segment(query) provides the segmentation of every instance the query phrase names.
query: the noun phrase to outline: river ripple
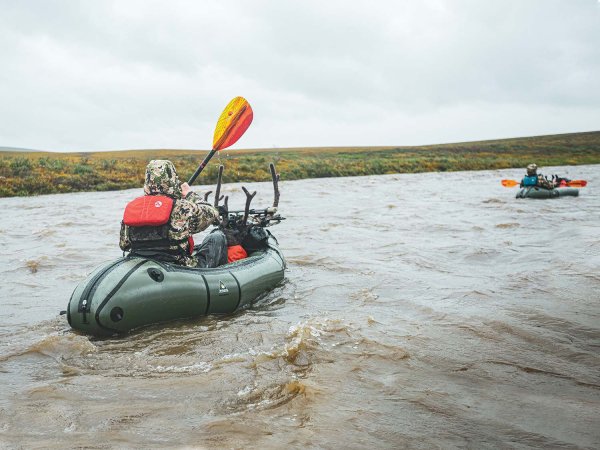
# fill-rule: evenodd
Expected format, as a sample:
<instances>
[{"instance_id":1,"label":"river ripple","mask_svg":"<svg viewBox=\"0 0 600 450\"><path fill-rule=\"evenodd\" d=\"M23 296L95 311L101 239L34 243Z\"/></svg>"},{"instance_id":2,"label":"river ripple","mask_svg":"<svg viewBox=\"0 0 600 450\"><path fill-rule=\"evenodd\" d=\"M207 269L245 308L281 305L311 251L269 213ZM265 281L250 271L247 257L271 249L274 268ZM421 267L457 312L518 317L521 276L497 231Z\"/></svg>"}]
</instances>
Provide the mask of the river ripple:
<instances>
[{"instance_id":1,"label":"river ripple","mask_svg":"<svg viewBox=\"0 0 600 450\"><path fill-rule=\"evenodd\" d=\"M413 174L282 182L281 212L289 219L273 229L290 264L285 282L249 309L226 317L211 317L148 328L120 338L98 340L75 334L58 312L65 307L76 284L102 262L119 257L118 234L123 205L141 190L0 199L0 298L3 312L0 330L0 448L164 448L168 447L215 448L398 448L497 447L596 448L600 446L600 194L600 166L551 168L549 172L590 181L577 199L515 200L516 190L500 187L500 178L519 179L523 170ZM248 183L250 190L259 190L255 207L270 202L270 183ZM235 205L244 201L238 184L225 186Z\"/></svg>"}]
</instances>

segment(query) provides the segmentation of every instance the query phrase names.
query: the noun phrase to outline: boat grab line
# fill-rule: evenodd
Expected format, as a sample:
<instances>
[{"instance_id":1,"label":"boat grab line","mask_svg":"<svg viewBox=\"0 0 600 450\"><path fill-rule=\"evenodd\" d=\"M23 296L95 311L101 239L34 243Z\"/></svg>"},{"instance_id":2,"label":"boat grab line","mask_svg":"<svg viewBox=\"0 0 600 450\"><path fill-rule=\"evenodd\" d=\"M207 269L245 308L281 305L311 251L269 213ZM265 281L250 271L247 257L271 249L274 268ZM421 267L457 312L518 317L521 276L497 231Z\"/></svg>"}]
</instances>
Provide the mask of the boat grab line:
<instances>
[{"instance_id":1,"label":"boat grab line","mask_svg":"<svg viewBox=\"0 0 600 450\"><path fill-rule=\"evenodd\" d=\"M238 280L232 272L230 272L228 273L232 276L236 283L238 288L238 301L236 307L234 311L238 309L239 308L242 297L241 287L239 282Z\"/></svg>"},{"instance_id":2,"label":"boat grab line","mask_svg":"<svg viewBox=\"0 0 600 450\"><path fill-rule=\"evenodd\" d=\"M201 274L201 276L204 282L207 294L207 305L206 310L204 315L208 315L208 314L210 307L210 291L208 283L204 274Z\"/></svg>"},{"instance_id":3,"label":"boat grab line","mask_svg":"<svg viewBox=\"0 0 600 450\"><path fill-rule=\"evenodd\" d=\"M101 303L96 311L95 318L98 325L102 328L118 332L118 330L105 326L100 323L99 316L100 313L104 307L108 302L116 293L130 276L140 267L148 262L148 260L143 260L130 269L125 275Z\"/></svg>"}]
</instances>

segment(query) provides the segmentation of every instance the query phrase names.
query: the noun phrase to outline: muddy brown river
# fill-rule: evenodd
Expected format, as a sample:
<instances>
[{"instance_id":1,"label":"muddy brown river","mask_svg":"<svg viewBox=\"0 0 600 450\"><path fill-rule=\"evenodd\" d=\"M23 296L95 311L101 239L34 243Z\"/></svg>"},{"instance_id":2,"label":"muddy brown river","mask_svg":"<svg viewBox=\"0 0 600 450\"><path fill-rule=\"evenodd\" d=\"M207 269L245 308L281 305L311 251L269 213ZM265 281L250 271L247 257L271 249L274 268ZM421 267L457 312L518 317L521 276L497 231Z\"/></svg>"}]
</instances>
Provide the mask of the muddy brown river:
<instances>
[{"instance_id":1,"label":"muddy brown river","mask_svg":"<svg viewBox=\"0 0 600 450\"><path fill-rule=\"evenodd\" d=\"M280 212L289 220L272 228L289 263L285 281L246 310L227 316L202 318L146 328L122 337L95 340L71 331L65 317L60 315L77 283L102 262L119 257L118 229L124 205L142 191L99 192L0 199L0 449L207 448L271 449L292 448L600 448L600 165L552 168L544 171L590 182L579 197L542 200L515 200L516 189L502 188L501 178L520 179L524 170L413 174L281 182ZM248 188L259 191L254 206L267 206L271 200L271 183L247 183ZM242 206L244 197L239 184L225 186L232 206Z\"/></svg>"}]
</instances>

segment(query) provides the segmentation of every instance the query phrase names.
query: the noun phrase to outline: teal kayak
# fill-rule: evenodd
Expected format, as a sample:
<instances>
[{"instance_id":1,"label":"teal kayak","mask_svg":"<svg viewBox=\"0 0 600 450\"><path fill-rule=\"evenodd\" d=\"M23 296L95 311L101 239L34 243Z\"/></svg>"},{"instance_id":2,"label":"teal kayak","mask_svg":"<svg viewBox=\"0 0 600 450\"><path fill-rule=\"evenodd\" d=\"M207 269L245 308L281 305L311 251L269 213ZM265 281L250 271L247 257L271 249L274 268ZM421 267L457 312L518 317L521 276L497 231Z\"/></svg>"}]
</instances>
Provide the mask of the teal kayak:
<instances>
[{"instance_id":1,"label":"teal kayak","mask_svg":"<svg viewBox=\"0 0 600 450\"><path fill-rule=\"evenodd\" d=\"M542 199L555 198L569 196L575 197L579 195L579 189L567 187L561 188L547 189L535 186L533 187L525 187L520 189L516 195L516 198L529 198Z\"/></svg>"},{"instance_id":2,"label":"teal kayak","mask_svg":"<svg viewBox=\"0 0 600 450\"><path fill-rule=\"evenodd\" d=\"M97 336L107 336L124 333L144 326L186 318L191 318L212 314L224 314L231 313L248 305L263 293L275 287L283 280L286 263L275 238L271 235L265 248L250 254L247 258L215 268L190 268L136 256L128 256L101 265L76 287L69 301L66 318L72 328L82 333Z\"/></svg>"}]
</instances>

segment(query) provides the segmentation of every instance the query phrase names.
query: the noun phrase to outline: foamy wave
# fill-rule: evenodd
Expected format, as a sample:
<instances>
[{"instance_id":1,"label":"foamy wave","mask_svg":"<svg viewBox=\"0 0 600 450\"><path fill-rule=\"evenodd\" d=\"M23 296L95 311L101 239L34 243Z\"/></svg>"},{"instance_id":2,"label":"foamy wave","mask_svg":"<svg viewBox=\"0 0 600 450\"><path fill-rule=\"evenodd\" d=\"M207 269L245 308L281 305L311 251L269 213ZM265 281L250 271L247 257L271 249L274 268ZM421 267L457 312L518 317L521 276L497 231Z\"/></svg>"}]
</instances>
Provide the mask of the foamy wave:
<instances>
[{"instance_id":1,"label":"foamy wave","mask_svg":"<svg viewBox=\"0 0 600 450\"><path fill-rule=\"evenodd\" d=\"M149 366L149 370L159 373L207 373L213 368L212 364L204 362L200 362L192 365L184 366L164 366L160 365L156 366Z\"/></svg>"},{"instance_id":2,"label":"foamy wave","mask_svg":"<svg viewBox=\"0 0 600 450\"><path fill-rule=\"evenodd\" d=\"M240 412L250 410L266 410L276 408L293 400L299 396L305 396L312 393L310 388L305 384L298 380L292 380L265 387L247 386L237 393L237 398L229 402L228 409Z\"/></svg>"},{"instance_id":3,"label":"foamy wave","mask_svg":"<svg viewBox=\"0 0 600 450\"><path fill-rule=\"evenodd\" d=\"M351 294L350 298L354 300L360 300L364 304L372 303L376 302L379 297L380 296L371 291L373 289L365 288Z\"/></svg>"}]
</instances>

